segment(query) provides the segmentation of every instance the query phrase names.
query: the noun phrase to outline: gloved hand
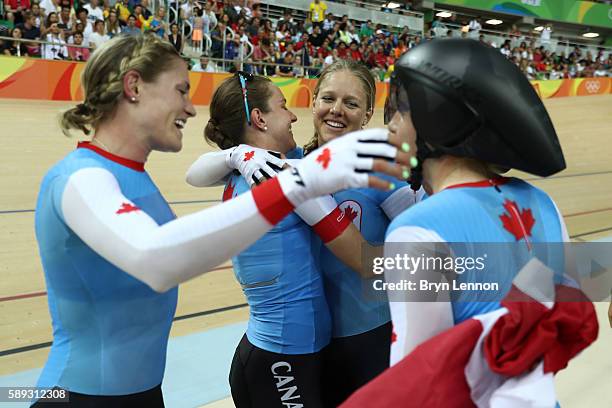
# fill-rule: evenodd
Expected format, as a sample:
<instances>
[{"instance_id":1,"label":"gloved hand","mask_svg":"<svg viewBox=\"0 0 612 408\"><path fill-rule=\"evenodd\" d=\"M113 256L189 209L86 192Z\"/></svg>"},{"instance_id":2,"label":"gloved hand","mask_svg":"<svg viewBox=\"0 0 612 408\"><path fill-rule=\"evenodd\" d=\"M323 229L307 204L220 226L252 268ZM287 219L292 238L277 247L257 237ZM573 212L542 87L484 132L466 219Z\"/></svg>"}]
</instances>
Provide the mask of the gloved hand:
<instances>
[{"instance_id":1,"label":"gloved hand","mask_svg":"<svg viewBox=\"0 0 612 408\"><path fill-rule=\"evenodd\" d=\"M393 145L388 143L390 136L386 129L368 129L350 133L327 143L311 153L304 158L292 168L279 173L279 182L285 195L290 202L296 206L312 198L346 189L354 188L373 187L381 189L389 189L394 187L388 182L367 173L374 172L382 172L399 179L407 168L409 157L406 153L399 152L395 146L400 146L401 140L393 140ZM396 160L399 164L391 163Z\"/></svg>"},{"instance_id":2,"label":"gloved hand","mask_svg":"<svg viewBox=\"0 0 612 408\"><path fill-rule=\"evenodd\" d=\"M277 172L281 171L285 163L280 157L280 153L278 153L247 145L241 144L233 149L230 154L226 156L226 163L229 167L239 171L246 181L251 185L260 183L266 179L274 177Z\"/></svg>"}]
</instances>

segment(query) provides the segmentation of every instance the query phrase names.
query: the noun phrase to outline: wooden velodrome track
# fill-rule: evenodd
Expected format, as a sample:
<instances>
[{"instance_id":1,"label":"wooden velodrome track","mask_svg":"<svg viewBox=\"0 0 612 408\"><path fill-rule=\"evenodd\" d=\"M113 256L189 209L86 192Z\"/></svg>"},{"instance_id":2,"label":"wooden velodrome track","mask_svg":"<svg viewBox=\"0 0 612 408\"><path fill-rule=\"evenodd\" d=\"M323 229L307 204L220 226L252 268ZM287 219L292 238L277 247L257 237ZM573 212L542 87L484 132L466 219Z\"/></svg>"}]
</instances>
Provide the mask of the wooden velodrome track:
<instances>
[{"instance_id":1,"label":"wooden velodrome track","mask_svg":"<svg viewBox=\"0 0 612 408\"><path fill-rule=\"evenodd\" d=\"M75 147L78 137L66 138L60 133L57 119L59 110L69 107L68 103L18 100L0 100L0 126L2 138L0 169L0 272L0 376L43 366L52 337L43 275L34 234L34 209L40 180L48 168ZM564 216L572 239L583 241L612 236L612 95L550 99L546 103L561 140L568 165L567 170L547 180L526 176L530 181L552 195ZM174 323L171 336L180 336L246 320L248 315L244 297L234 280L230 265L226 264L214 271L181 286L177 315L182 318ZM197 189L187 185L184 180L185 171L200 154L213 148L203 142L202 129L208 118L208 107L198 107L198 117L189 121L184 132L184 150L178 154L152 154L146 167L179 217L214 204L221 198L221 188ZM600 328L599 340L557 376L557 388L562 407L612 407L612 355L610 349L612 337L606 316L607 304L597 303ZM313 134L309 109L293 109L299 119L294 127L297 143L302 144ZM382 126L382 112L379 108L370 126ZM227 400L213 406L233 406Z\"/></svg>"}]
</instances>

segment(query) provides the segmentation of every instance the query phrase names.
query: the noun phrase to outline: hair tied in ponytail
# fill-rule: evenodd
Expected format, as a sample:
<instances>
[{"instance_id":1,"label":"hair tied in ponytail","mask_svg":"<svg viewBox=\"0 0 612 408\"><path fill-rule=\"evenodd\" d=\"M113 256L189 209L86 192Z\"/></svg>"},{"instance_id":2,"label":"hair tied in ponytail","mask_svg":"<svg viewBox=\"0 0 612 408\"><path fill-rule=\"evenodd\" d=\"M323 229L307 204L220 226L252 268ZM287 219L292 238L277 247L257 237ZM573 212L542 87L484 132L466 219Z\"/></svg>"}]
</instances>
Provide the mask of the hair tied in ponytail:
<instances>
[{"instance_id":1,"label":"hair tied in ponytail","mask_svg":"<svg viewBox=\"0 0 612 408\"><path fill-rule=\"evenodd\" d=\"M92 109L85 103L81 103L76 105L76 113L80 115L87 116L88 116L92 114Z\"/></svg>"}]
</instances>

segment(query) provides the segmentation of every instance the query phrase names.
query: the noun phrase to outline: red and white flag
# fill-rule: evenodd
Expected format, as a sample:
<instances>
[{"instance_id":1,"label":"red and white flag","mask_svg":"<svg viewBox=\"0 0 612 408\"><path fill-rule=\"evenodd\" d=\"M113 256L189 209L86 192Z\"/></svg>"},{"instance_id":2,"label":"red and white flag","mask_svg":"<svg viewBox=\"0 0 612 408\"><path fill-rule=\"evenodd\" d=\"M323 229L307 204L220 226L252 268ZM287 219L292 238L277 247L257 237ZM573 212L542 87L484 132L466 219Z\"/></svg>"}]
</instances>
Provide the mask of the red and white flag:
<instances>
[{"instance_id":1,"label":"red and white flag","mask_svg":"<svg viewBox=\"0 0 612 408\"><path fill-rule=\"evenodd\" d=\"M556 401L553 375L567 366L569 361L597 338L598 324L593 305L579 289L567 286L553 285L552 272L537 260L537 265L523 269L515 279L511 290L502 302L502 308L467 320L425 341L399 362L357 391L340 408L382 408L423 407L442 408L491 407L500 408L555 407Z\"/></svg>"}]
</instances>

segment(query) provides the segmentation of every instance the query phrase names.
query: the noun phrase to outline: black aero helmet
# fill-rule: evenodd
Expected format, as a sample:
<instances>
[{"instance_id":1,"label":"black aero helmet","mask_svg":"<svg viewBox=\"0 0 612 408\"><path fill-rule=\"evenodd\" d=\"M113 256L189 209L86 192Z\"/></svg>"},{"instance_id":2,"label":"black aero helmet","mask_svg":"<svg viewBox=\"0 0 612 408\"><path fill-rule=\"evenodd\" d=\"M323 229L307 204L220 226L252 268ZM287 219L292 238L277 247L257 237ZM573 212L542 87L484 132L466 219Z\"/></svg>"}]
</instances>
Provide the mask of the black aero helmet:
<instances>
[{"instance_id":1,"label":"black aero helmet","mask_svg":"<svg viewBox=\"0 0 612 408\"><path fill-rule=\"evenodd\" d=\"M419 167L425 159L446 154L477 159L506 168L513 168L541 176L548 176L563 170L566 165L557 136L549 116L541 100L523 73L497 50L474 40L460 39L439 39L424 43L406 53L396 62L389 95L385 109L385 120L388 121L396 110L404 111L409 110L417 135Z\"/></svg>"}]
</instances>

